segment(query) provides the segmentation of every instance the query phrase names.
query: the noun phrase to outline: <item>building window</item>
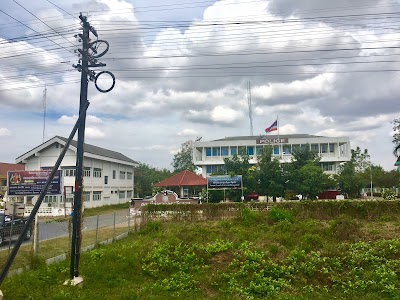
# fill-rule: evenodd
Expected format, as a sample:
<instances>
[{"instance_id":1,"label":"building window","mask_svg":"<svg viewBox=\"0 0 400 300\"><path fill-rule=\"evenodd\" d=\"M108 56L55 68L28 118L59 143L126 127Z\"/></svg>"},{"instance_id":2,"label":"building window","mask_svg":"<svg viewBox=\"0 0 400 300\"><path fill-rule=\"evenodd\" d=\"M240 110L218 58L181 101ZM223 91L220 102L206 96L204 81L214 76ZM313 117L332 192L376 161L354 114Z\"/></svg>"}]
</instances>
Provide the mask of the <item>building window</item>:
<instances>
[{"instance_id":1,"label":"building window","mask_svg":"<svg viewBox=\"0 0 400 300\"><path fill-rule=\"evenodd\" d=\"M274 146L273 149L273 154L275 155L279 155L279 146Z\"/></svg>"},{"instance_id":2,"label":"building window","mask_svg":"<svg viewBox=\"0 0 400 300\"><path fill-rule=\"evenodd\" d=\"M107 185L108 183L108 176L104 176L104 184Z\"/></svg>"},{"instance_id":3,"label":"building window","mask_svg":"<svg viewBox=\"0 0 400 300\"><path fill-rule=\"evenodd\" d=\"M237 147L230 147L231 151L231 155L234 156L232 155L237 155L238 154L238 150Z\"/></svg>"},{"instance_id":4,"label":"building window","mask_svg":"<svg viewBox=\"0 0 400 300\"><path fill-rule=\"evenodd\" d=\"M250 155L254 155L254 146L248 146L247 149L247 153L250 157Z\"/></svg>"},{"instance_id":5,"label":"building window","mask_svg":"<svg viewBox=\"0 0 400 300\"><path fill-rule=\"evenodd\" d=\"M324 143L326 144L322 144L320 145L321 149L321 153L327 153L328 151L328 144Z\"/></svg>"},{"instance_id":6,"label":"building window","mask_svg":"<svg viewBox=\"0 0 400 300\"><path fill-rule=\"evenodd\" d=\"M119 199L125 199L126 196L124 195L126 194L125 191L119 191Z\"/></svg>"},{"instance_id":7,"label":"building window","mask_svg":"<svg viewBox=\"0 0 400 300\"><path fill-rule=\"evenodd\" d=\"M220 156L220 147L213 147L212 150L212 156Z\"/></svg>"},{"instance_id":8,"label":"building window","mask_svg":"<svg viewBox=\"0 0 400 300\"><path fill-rule=\"evenodd\" d=\"M227 147L221 147L221 156L228 156L229 154L229 148Z\"/></svg>"},{"instance_id":9,"label":"building window","mask_svg":"<svg viewBox=\"0 0 400 300\"><path fill-rule=\"evenodd\" d=\"M126 177L126 172L122 171L120 171L120 174L119 179L120 179L124 180Z\"/></svg>"},{"instance_id":10,"label":"building window","mask_svg":"<svg viewBox=\"0 0 400 300\"><path fill-rule=\"evenodd\" d=\"M55 195L47 195L45 196L43 201L46 203L57 203L57 196Z\"/></svg>"},{"instance_id":11,"label":"building window","mask_svg":"<svg viewBox=\"0 0 400 300\"><path fill-rule=\"evenodd\" d=\"M207 165L206 169L208 174L225 174L226 172L226 170L225 165Z\"/></svg>"},{"instance_id":12,"label":"building window","mask_svg":"<svg viewBox=\"0 0 400 300\"><path fill-rule=\"evenodd\" d=\"M83 176L88 177L90 177L91 173L91 168L89 167L84 167Z\"/></svg>"},{"instance_id":13,"label":"building window","mask_svg":"<svg viewBox=\"0 0 400 300\"><path fill-rule=\"evenodd\" d=\"M311 151L317 153L319 153L319 149L318 144L311 144Z\"/></svg>"},{"instance_id":14,"label":"building window","mask_svg":"<svg viewBox=\"0 0 400 300\"><path fill-rule=\"evenodd\" d=\"M116 179L116 170L113 170L113 171L112 175L113 173L112 178L115 179Z\"/></svg>"},{"instance_id":15,"label":"building window","mask_svg":"<svg viewBox=\"0 0 400 300\"><path fill-rule=\"evenodd\" d=\"M132 180L133 178L133 173L131 172L127 172L127 178L128 180Z\"/></svg>"},{"instance_id":16,"label":"building window","mask_svg":"<svg viewBox=\"0 0 400 300\"><path fill-rule=\"evenodd\" d=\"M63 170L65 178L66 177L75 177L76 173L76 169L75 167L73 168L64 168Z\"/></svg>"},{"instance_id":17,"label":"building window","mask_svg":"<svg viewBox=\"0 0 400 300\"><path fill-rule=\"evenodd\" d=\"M323 171L334 171L335 169L335 163L333 162L323 162L325 163L321 163Z\"/></svg>"},{"instance_id":18,"label":"building window","mask_svg":"<svg viewBox=\"0 0 400 300\"><path fill-rule=\"evenodd\" d=\"M300 149L300 145L298 144L293 144L292 147L292 151L298 151Z\"/></svg>"},{"instance_id":19,"label":"building window","mask_svg":"<svg viewBox=\"0 0 400 300\"><path fill-rule=\"evenodd\" d=\"M256 155L261 155L263 148L263 146L256 146Z\"/></svg>"},{"instance_id":20,"label":"building window","mask_svg":"<svg viewBox=\"0 0 400 300\"><path fill-rule=\"evenodd\" d=\"M84 201L85 202L89 202L90 200L90 192L84 191L83 195Z\"/></svg>"},{"instance_id":21,"label":"building window","mask_svg":"<svg viewBox=\"0 0 400 300\"><path fill-rule=\"evenodd\" d=\"M99 201L101 200L101 196L102 192L100 191L93 191L93 195L92 197L93 201Z\"/></svg>"},{"instance_id":22,"label":"building window","mask_svg":"<svg viewBox=\"0 0 400 300\"><path fill-rule=\"evenodd\" d=\"M283 154L291 154L291 146L289 145L283 145Z\"/></svg>"},{"instance_id":23,"label":"building window","mask_svg":"<svg viewBox=\"0 0 400 300\"><path fill-rule=\"evenodd\" d=\"M206 152L206 155L207 157L212 156L211 153L211 147L207 147L205 148Z\"/></svg>"},{"instance_id":24,"label":"building window","mask_svg":"<svg viewBox=\"0 0 400 300\"><path fill-rule=\"evenodd\" d=\"M246 154L246 146L240 146L239 145L238 150L239 155L243 155Z\"/></svg>"},{"instance_id":25,"label":"building window","mask_svg":"<svg viewBox=\"0 0 400 300\"><path fill-rule=\"evenodd\" d=\"M93 177L97 178L101 178L102 176L102 169L98 168L94 168L93 171Z\"/></svg>"},{"instance_id":26,"label":"building window","mask_svg":"<svg viewBox=\"0 0 400 300\"><path fill-rule=\"evenodd\" d=\"M334 144L329 144L329 151L330 153L334 153L335 152L334 147L335 149L334 145L335 146Z\"/></svg>"}]
</instances>

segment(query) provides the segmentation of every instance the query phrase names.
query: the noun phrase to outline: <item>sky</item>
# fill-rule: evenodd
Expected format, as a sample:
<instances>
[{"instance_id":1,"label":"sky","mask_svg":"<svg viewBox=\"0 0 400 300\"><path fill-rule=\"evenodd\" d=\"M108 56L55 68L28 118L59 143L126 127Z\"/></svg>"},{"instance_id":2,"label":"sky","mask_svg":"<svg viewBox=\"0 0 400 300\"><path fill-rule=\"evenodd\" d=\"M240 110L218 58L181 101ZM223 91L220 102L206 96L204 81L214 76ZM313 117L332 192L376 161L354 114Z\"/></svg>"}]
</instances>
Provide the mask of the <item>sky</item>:
<instances>
[{"instance_id":1,"label":"sky","mask_svg":"<svg viewBox=\"0 0 400 300\"><path fill-rule=\"evenodd\" d=\"M98 34L98 39L109 42L109 51L98 60L107 66L91 69L98 73L105 70L113 73L116 79L115 87L108 93L99 92L93 82L89 82L88 99L90 103L87 113L85 142L119 152L150 167L171 169L174 156L186 141L200 138L205 141L234 136L265 135L264 129L279 119L279 134L309 134L333 137L349 136L352 148L368 149L373 164L382 166L387 171L394 169L393 120L400 117L400 3L394 0L341 0L331 1L309 0L223 0L219 1L173 0L1 0L0 5L0 162L14 163L16 158L56 135L68 137L79 113L80 72L72 66L79 63L78 51L83 44L74 36L82 32L78 14L85 15ZM98 86L106 90L112 82L106 73L98 78ZM91 42L97 38L91 34Z\"/></svg>"}]
</instances>

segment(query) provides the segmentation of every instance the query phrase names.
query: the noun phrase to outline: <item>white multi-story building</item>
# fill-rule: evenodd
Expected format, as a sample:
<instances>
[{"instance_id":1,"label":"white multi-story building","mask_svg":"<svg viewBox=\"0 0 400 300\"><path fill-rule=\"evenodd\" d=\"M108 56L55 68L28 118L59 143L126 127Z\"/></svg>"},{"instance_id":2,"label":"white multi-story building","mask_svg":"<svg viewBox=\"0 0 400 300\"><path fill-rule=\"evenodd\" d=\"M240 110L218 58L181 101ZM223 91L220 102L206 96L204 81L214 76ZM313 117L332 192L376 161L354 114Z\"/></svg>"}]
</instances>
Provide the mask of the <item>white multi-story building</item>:
<instances>
[{"instance_id":1,"label":"white multi-story building","mask_svg":"<svg viewBox=\"0 0 400 300\"><path fill-rule=\"evenodd\" d=\"M235 154L239 155L244 150L250 157L250 163L257 164L257 155L261 154L261 149L267 145L273 146L273 156L278 157L281 163L287 163L292 161L292 151L297 148L304 147L309 147L310 150L318 153L320 157L320 164L325 173L334 175L337 171L340 163L346 162L351 159L351 151L349 137L328 137L305 134L290 134L287 135L249 136L229 137L211 141L195 141L193 147L193 158L194 164L202 169L202 175L205 177L210 174L218 172L224 172L224 158L231 157Z\"/></svg>"},{"instance_id":2,"label":"white multi-story building","mask_svg":"<svg viewBox=\"0 0 400 300\"><path fill-rule=\"evenodd\" d=\"M137 162L118 152L87 144L84 144L83 177L84 193L83 191L84 207L89 208L112 204L125 203L134 195L134 167L138 166ZM47 170L51 170L55 164L67 141L64 137L56 136L51 139L38 146L15 159L17 164L25 164L25 171ZM73 140L70 145L62 161L59 169L62 171L62 190L66 192L61 195L46 195L42 205L57 207L70 206L73 200L73 195L71 192L75 184L77 142Z\"/></svg>"}]
</instances>

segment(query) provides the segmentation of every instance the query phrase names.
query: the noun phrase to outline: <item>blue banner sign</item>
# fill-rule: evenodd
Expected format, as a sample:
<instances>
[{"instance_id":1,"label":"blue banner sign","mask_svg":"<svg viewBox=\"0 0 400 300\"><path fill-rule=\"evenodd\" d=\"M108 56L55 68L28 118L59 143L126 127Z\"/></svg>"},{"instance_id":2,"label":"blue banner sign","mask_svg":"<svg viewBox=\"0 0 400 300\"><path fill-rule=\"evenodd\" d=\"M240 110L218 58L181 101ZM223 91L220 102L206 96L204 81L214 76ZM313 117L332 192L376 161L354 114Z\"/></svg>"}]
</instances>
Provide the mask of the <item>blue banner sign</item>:
<instances>
[{"instance_id":1,"label":"blue banner sign","mask_svg":"<svg viewBox=\"0 0 400 300\"><path fill-rule=\"evenodd\" d=\"M8 196L39 195L43 189L51 172L50 170L44 170L40 171L14 171L8 172ZM57 195L61 194L61 174L60 170L58 170L49 186L46 195Z\"/></svg>"},{"instance_id":2,"label":"blue banner sign","mask_svg":"<svg viewBox=\"0 0 400 300\"><path fill-rule=\"evenodd\" d=\"M207 177L207 185L208 189L219 189L232 188L230 189L237 188L242 188L242 175L238 175L232 176L226 175L224 176L211 176Z\"/></svg>"}]
</instances>

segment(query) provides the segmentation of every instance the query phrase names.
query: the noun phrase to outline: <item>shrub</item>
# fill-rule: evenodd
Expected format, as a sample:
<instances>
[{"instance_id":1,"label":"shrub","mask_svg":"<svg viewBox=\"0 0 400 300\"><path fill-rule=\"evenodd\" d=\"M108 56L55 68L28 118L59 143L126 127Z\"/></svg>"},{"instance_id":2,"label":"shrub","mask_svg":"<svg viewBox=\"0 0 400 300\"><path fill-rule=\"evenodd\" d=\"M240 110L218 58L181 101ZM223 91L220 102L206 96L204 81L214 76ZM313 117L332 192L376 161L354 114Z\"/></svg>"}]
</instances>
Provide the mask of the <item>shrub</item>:
<instances>
[{"instance_id":1,"label":"shrub","mask_svg":"<svg viewBox=\"0 0 400 300\"><path fill-rule=\"evenodd\" d=\"M294 218L292 213L289 211L281 209L276 208L272 208L268 213L268 217L270 221L275 222L286 221L293 222Z\"/></svg>"},{"instance_id":2,"label":"shrub","mask_svg":"<svg viewBox=\"0 0 400 300\"><path fill-rule=\"evenodd\" d=\"M386 190L382 193L382 197L385 199L383 200L395 200L396 198L395 193L391 190Z\"/></svg>"}]
</instances>

